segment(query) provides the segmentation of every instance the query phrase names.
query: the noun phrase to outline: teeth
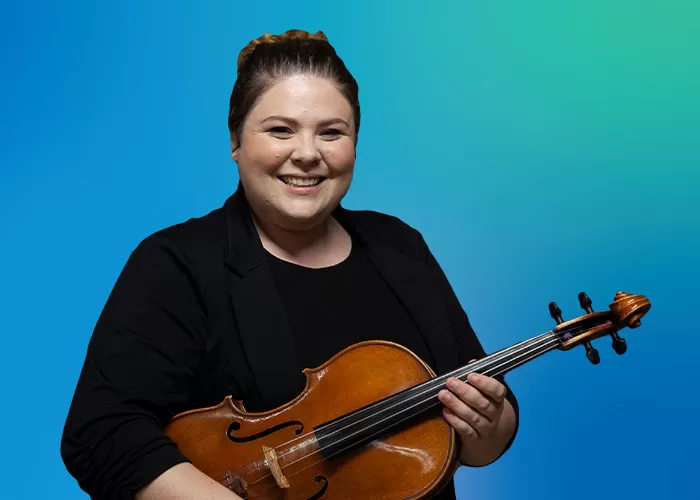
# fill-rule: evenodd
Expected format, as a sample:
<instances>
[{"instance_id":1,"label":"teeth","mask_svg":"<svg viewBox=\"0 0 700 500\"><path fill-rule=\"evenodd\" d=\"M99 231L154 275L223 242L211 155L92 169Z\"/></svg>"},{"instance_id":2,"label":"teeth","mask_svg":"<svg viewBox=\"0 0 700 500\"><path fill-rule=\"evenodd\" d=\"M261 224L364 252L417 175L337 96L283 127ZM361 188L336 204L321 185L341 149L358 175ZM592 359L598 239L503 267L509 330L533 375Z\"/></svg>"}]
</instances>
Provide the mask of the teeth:
<instances>
[{"instance_id":1,"label":"teeth","mask_svg":"<svg viewBox=\"0 0 700 500\"><path fill-rule=\"evenodd\" d=\"M287 176L283 176L279 178L285 183L289 185L300 186L314 186L318 184L323 180L319 177L309 178L303 178Z\"/></svg>"}]
</instances>

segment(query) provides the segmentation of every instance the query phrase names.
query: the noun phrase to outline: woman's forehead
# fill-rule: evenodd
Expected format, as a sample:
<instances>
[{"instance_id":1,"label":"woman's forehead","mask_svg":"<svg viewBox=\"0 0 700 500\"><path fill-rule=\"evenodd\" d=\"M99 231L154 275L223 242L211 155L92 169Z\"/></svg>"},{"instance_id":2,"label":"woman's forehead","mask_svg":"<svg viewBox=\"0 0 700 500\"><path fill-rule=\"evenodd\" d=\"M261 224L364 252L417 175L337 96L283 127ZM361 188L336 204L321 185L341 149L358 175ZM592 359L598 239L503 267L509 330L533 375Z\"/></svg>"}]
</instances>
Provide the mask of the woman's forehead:
<instances>
[{"instance_id":1,"label":"woman's forehead","mask_svg":"<svg viewBox=\"0 0 700 500\"><path fill-rule=\"evenodd\" d=\"M352 108L350 104L332 81L322 77L302 75L295 75L278 80L260 96L249 117L256 121L264 120L272 116L285 117L296 120L326 120L340 118L347 121L352 119Z\"/></svg>"}]
</instances>

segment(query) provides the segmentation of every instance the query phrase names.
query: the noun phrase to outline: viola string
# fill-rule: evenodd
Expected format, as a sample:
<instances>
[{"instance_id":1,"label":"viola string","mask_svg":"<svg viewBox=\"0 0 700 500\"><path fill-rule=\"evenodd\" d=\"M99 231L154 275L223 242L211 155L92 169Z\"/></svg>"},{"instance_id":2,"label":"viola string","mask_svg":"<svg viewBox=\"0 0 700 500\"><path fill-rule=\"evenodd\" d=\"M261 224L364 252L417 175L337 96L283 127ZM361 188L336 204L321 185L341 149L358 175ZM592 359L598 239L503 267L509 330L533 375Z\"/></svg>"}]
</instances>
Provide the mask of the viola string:
<instances>
[{"instance_id":1,"label":"viola string","mask_svg":"<svg viewBox=\"0 0 700 500\"><path fill-rule=\"evenodd\" d=\"M404 399L400 399L393 404L378 411L373 410L374 404L344 417L333 423L338 424L345 419L352 420L348 425L326 435L329 436L347 429L349 427L367 419L354 420L363 414L370 413L374 416L379 413L389 410L408 401L413 398L432 392L439 386L444 385L444 381L451 377L461 378L479 369L510 356L527 350L538 349L538 343L543 340L558 339L560 335L572 330L563 329L557 332L549 331L534 337L527 339L472 363L458 368L424 383L427 390L414 394ZM298 442L311 438L316 439L312 431L274 447L275 451L283 447L290 447ZM250 462L235 468L234 473L247 466ZM307 455L287 465L291 465L311 455ZM292 452L281 453L279 458L283 458ZM220 482L225 482L228 478L222 478ZM377 402L378 404L387 402L387 400ZM409 391L421 385L408 389ZM520 362L513 367L520 366ZM317 452L324 449L320 448Z\"/></svg>"},{"instance_id":2,"label":"viola string","mask_svg":"<svg viewBox=\"0 0 700 500\"><path fill-rule=\"evenodd\" d=\"M442 387L449 377L463 378L469 374L503 359L523 351L536 347L538 343L551 338L552 332L548 332L539 336L521 342L487 357L427 381L421 385L408 389L409 393L399 398L395 401L391 401L392 396L385 400L379 401L375 404L387 404L389 405L378 410L373 405L341 418L333 424L338 425L345 420L352 420L347 425L329 433L325 437L341 432L348 427L367 419L360 416L368 414L373 417L380 413L391 410L398 406L429 393L433 393L438 387ZM306 438L314 433L310 432L279 445L286 446L291 445ZM423 390L410 395L410 391L417 389L421 386ZM531 344L521 349L516 349L525 344Z\"/></svg>"},{"instance_id":3,"label":"viola string","mask_svg":"<svg viewBox=\"0 0 700 500\"><path fill-rule=\"evenodd\" d=\"M533 355L516 363L512 363L523 356L515 356L503 363L491 367L481 374L488 376L495 376L501 373L498 368L508 366L504 371L511 370L549 351L561 343L561 336L567 333L574 333L579 328L573 327L545 333L518 343L468 365L457 369L426 382L424 386L428 389L395 402L389 406L379 410L380 414L417 397L433 391L449 377L456 377L460 378L479 369L524 351L528 351ZM360 423L368 418L355 420L358 416L373 410L373 404L369 407L343 418L352 420L351 423L328 434L325 437L344 431L352 426ZM357 434L357 432L336 441L281 467L288 467L324 450L329 446L335 445ZM315 432L310 432L279 445L275 449L291 445L312 436ZM402 410L399 414L407 411L429 400L429 398ZM318 463L318 461L304 467L290 476L290 477ZM348 449L352 444L333 453L329 458ZM270 476L269 472L261 478L250 484L254 484ZM441 403L436 399L426 410ZM394 424L397 425L414 415L408 417ZM291 452L280 454L282 459ZM384 419L371 425L376 425L386 420ZM382 429L368 437L381 433ZM239 470L248 464L244 464L235 470ZM541 340L547 341L540 346ZM377 403L387 402L384 400ZM342 422L342 419L335 423ZM371 416L376 416L376 412Z\"/></svg>"},{"instance_id":4,"label":"viola string","mask_svg":"<svg viewBox=\"0 0 700 500\"><path fill-rule=\"evenodd\" d=\"M547 352L560 343L559 338L551 332L549 332L538 337L522 342L484 359L481 368L485 365L490 365L509 357L505 362L491 367L481 374L487 376L494 376L501 373L500 368L507 366L512 369ZM370 426L378 426L383 422L397 415L404 414L416 407L434 398L434 390L439 384L430 384L431 388L414 395L379 411L380 414L389 411L395 407L406 403L429 392L432 394L430 398L421 400L417 403L403 409L389 417L371 423ZM365 428L359 431L348 434L335 441L301 457L294 461L281 467L282 469L287 468L316 454L331 446L335 446L355 436ZM464 370L463 376L479 368L477 361L467 366L471 371L466 371L466 366L439 377L447 379ZM325 437L345 431L350 427L357 426L369 417L364 417L332 432ZM283 447L305 438L313 433L309 433L277 446ZM355 443L350 443L349 445L334 452L324 459L328 459L350 448ZM291 477L322 461L323 459L307 465L287 477ZM427 409L437 406L442 403L436 398ZM398 421L393 425L398 425L414 415L412 412L405 418ZM532 343L528 347L515 350L515 347L525 343ZM269 476L269 472L262 477L250 484L255 484ZM376 432L369 436L368 439L384 430L380 427ZM283 458L288 454L281 454L279 458ZM514 354L521 354L518 356L510 357Z\"/></svg>"},{"instance_id":5,"label":"viola string","mask_svg":"<svg viewBox=\"0 0 700 500\"><path fill-rule=\"evenodd\" d=\"M464 379L468 374L519 353L533 349L541 348L540 342L550 340L552 331L522 342L493 354L488 357L425 382L424 385L409 389L409 394L403 396L394 401L388 400L378 401L377 404L387 404L389 405L378 410L373 405L338 420L334 424L338 425L344 420L352 420L347 425L325 435L324 438L345 430L349 427L360 423L369 418L394 409L398 406L406 404L429 393L433 397L435 391L445 385L446 380L451 377ZM314 433L310 432L280 445L280 446L291 445L296 441L304 439ZM410 390L414 390L418 387L423 389L411 394ZM524 344L531 344L520 349L515 348ZM424 399L417 404L422 404L428 400ZM360 418L364 414L369 416Z\"/></svg>"},{"instance_id":6,"label":"viola string","mask_svg":"<svg viewBox=\"0 0 700 500\"><path fill-rule=\"evenodd\" d=\"M290 478L319 463L323 461L324 459L322 459L306 465L302 468L298 470L291 474L286 475L286 477ZM306 455L295 461L289 464L287 464L281 467L283 469L308 458L322 451L322 449L319 449L315 451ZM512 365L511 369L521 365L532 359L538 355L536 352L532 357L526 357L522 360L513 366ZM338 450L326 458L327 459L329 459L338 454L341 453L346 450L353 445L351 443L350 445L342 449ZM270 476L271 474L268 472L262 477L255 481L249 484L252 486L257 484L261 481ZM434 403L430 406L436 406L439 401L436 403ZM488 375L487 374L487 372L484 372L484 376L485 375L490 376L494 374ZM405 420L405 419L399 422L399 423ZM504 365L498 365L500 366L498 367L502 366ZM410 418L410 415L409 417L406 418ZM219 482L223 482L223 479L222 481Z\"/></svg>"},{"instance_id":7,"label":"viola string","mask_svg":"<svg viewBox=\"0 0 700 500\"><path fill-rule=\"evenodd\" d=\"M347 425L325 435L331 436L367 419L368 417L360 418L363 414L373 416L383 413L427 393L432 393L439 387L443 386L445 381L451 377L461 377L495 362L524 350L516 348L525 344L532 344L528 348L535 346L543 339L548 339L551 331L523 341L471 364L457 369L425 382L424 390L392 402L386 407L376 411L372 405L340 419L333 423L337 425L346 420L352 420ZM309 432L279 445L274 450L283 447L289 447L314 435L314 432ZM278 458L283 458L290 453L281 453ZM386 399L377 403L387 403ZM425 403L425 399L418 404Z\"/></svg>"},{"instance_id":8,"label":"viola string","mask_svg":"<svg viewBox=\"0 0 700 500\"><path fill-rule=\"evenodd\" d=\"M370 424L370 426L376 426L387 420L395 415L405 414L415 407L434 399L432 406L436 406L442 403L436 398L434 393L430 398L421 400L407 407L402 409L397 413L392 413L390 417L375 421ZM347 434L335 441L313 452L313 453L317 453L326 448L335 446L342 442L355 436L359 431L358 432ZM364 418L354 422L347 426L332 432L330 435L339 433L347 430L348 428L357 426L369 417ZM538 347L537 351L546 352L546 349L556 344L556 342L550 341ZM509 364L509 361L496 366L491 370L489 370L489 375L483 374L489 376L498 373L498 368ZM527 357L517 364L516 367L542 353L536 351L535 356ZM394 405L382 410L378 413L385 413L399 405ZM413 397L401 402L407 402L416 398ZM397 424L407 420L403 419L398 422ZM292 465L296 462L292 462L286 465ZM414 415L412 412L407 419ZM306 457L302 457L297 460L302 460ZM518 356L515 360L523 356ZM377 432L380 432L384 429L381 429ZM280 456L283 458L284 454Z\"/></svg>"},{"instance_id":9,"label":"viola string","mask_svg":"<svg viewBox=\"0 0 700 500\"><path fill-rule=\"evenodd\" d=\"M292 477L317 464L347 450L354 445L351 442L349 445L336 451L330 455L307 465L291 474L288 474L287 477ZM559 343L550 341L549 344L540 345L541 352L534 352L532 357L526 357L513 366L513 368L518 366L546 352L548 348ZM317 454L326 448L320 448L292 462L280 467L283 469L295 464ZM489 376L499 373L497 369L510 363L508 362L499 365L488 371ZM352 437L358 433L353 433L338 440L331 444L334 446L343 441ZM269 476L269 472L256 481L252 482L251 485L255 484ZM404 413L414 407L420 405L419 403L403 410L398 414ZM439 400L435 400L429 408L441 404ZM396 423L398 425L412 416L412 414ZM381 424L385 419L374 423L372 425ZM370 437L382 432L383 429L380 429Z\"/></svg>"},{"instance_id":10,"label":"viola string","mask_svg":"<svg viewBox=\"0 0 700 500\"><path fill-rule=\"evenodd\" d=\"M474 362L466 367L462 367L440 377L446 379L453 376L462 371L467 375L474 370L501 360L519 352L528 351L537 351L548 349L551 345L555 345L559 341L551 342L557 337L552 337L550 332L522 342L496 353L486 358L480 362ZM413 395L379 411L379 413L383 413L394 408L396 406L407 402L425 394L433 391L444 384L441 383L437 384L429 384L436 386L425 391ZM294 439L278 445L275 449L286 446L290 446L313 435L312 431ZM340 428L326 435L329 436L343 431L352 426L360 423L369 417L366 417L358 420L354 420L350 424ZM326 446L336 445L346 439L353 437L357 433L353 433ZM404 413L412 408L421 404L429 400L422 400L416 404L403 410ZM532 344L523 349L515 349L517 346L528 343ZM310 456L309 454L285 466L289 466ZM508 364L508 361L492 368L497 369ZM313 454L323 450L325 448L321 448L311 453ZM281 454L279 458L284 458L288 454ZM543 344L539 344L543 340L547 341ZM519 356L512 359L511 361L518 358L523 356ZM538 351L534 358L541 353ZM533 358L526 358L524 362ZM439 400L437 400L435 405L439 404ZM375 423L381 423L385 419ZM371 416L376 416L376 412ZM471 371L464 371L467 369Z\"/></svg>"}]
</instances>

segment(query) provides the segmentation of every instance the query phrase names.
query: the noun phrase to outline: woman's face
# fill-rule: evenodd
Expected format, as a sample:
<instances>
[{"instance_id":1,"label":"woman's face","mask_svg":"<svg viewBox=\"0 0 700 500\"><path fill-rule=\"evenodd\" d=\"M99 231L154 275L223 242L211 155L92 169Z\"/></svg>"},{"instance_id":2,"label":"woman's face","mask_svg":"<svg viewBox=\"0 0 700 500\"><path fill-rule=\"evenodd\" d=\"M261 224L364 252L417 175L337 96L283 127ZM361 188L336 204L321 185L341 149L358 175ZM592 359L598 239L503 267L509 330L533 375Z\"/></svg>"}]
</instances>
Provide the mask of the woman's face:
<instances>
[{"instance_id":1,"label":"woman's face","mask_svg":"<svg viewBox=\"0 0 700 500\"><path fill-rule=\"evenodd\" d=\"M323 222L337 206L350 187L355 159L355 125L351 106L330 80L318 77L301 75L286 78L273 85L260 98L248 115L242 127L240 145L231 156L238 165L240 178L248 199L256 215L266 221L291 231L307 229ZM236 138L232 136L232 146L236 146Z\"/></svg>"}]
</instances>

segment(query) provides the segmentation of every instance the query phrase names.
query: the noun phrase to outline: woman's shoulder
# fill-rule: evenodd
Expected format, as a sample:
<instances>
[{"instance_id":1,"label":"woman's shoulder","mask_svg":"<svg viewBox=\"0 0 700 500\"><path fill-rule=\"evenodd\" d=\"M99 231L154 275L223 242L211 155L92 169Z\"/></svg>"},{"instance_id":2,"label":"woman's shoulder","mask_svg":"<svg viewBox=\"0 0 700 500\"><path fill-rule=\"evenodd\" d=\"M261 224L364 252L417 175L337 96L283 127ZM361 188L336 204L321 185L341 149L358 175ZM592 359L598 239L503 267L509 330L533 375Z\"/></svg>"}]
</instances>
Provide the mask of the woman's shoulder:
<instances>
[{"instance_id":1,"label":"woman's shoulder","mask_svg":"<svg viewBox=\"0 0 700 500\"><path fill-rule=\"evenodd\" d=\"M218 261L223 262L226 257L227 232L225 216L221 208L217 208L204 215L192 217L186 220L155 230L141 239L134 250L133 254L149 255L153 258L166 258L174 260L192 269L211 266Z\"/></svg>"},{"instance_id":2,"label":"woman's shoulder","mask_svg":"<svg viewBox=\"0 0 700 500\"><path fill-rule=\"evenodd\" d=\"M425 245L421 232L398 216L373 210L357 210L343 209L339 213L340 219L365 238L380 242L398 249L404 252L413 250L422 253Z\"/></svg>"},{"instance_id":3,"label":"woman's shoulder","mask_svg":"<svg viewBox=\"0 0 700 500\"><path fill-rule=\"evenodd\" d=\"M344 217L357 224L361 224L363 228L370 230L373 229L391 230L400 233L415 233L416 229L399 217L388 213L365 209L351 209L343 208L342 213Z\"/></svg>"}]
</instances>

